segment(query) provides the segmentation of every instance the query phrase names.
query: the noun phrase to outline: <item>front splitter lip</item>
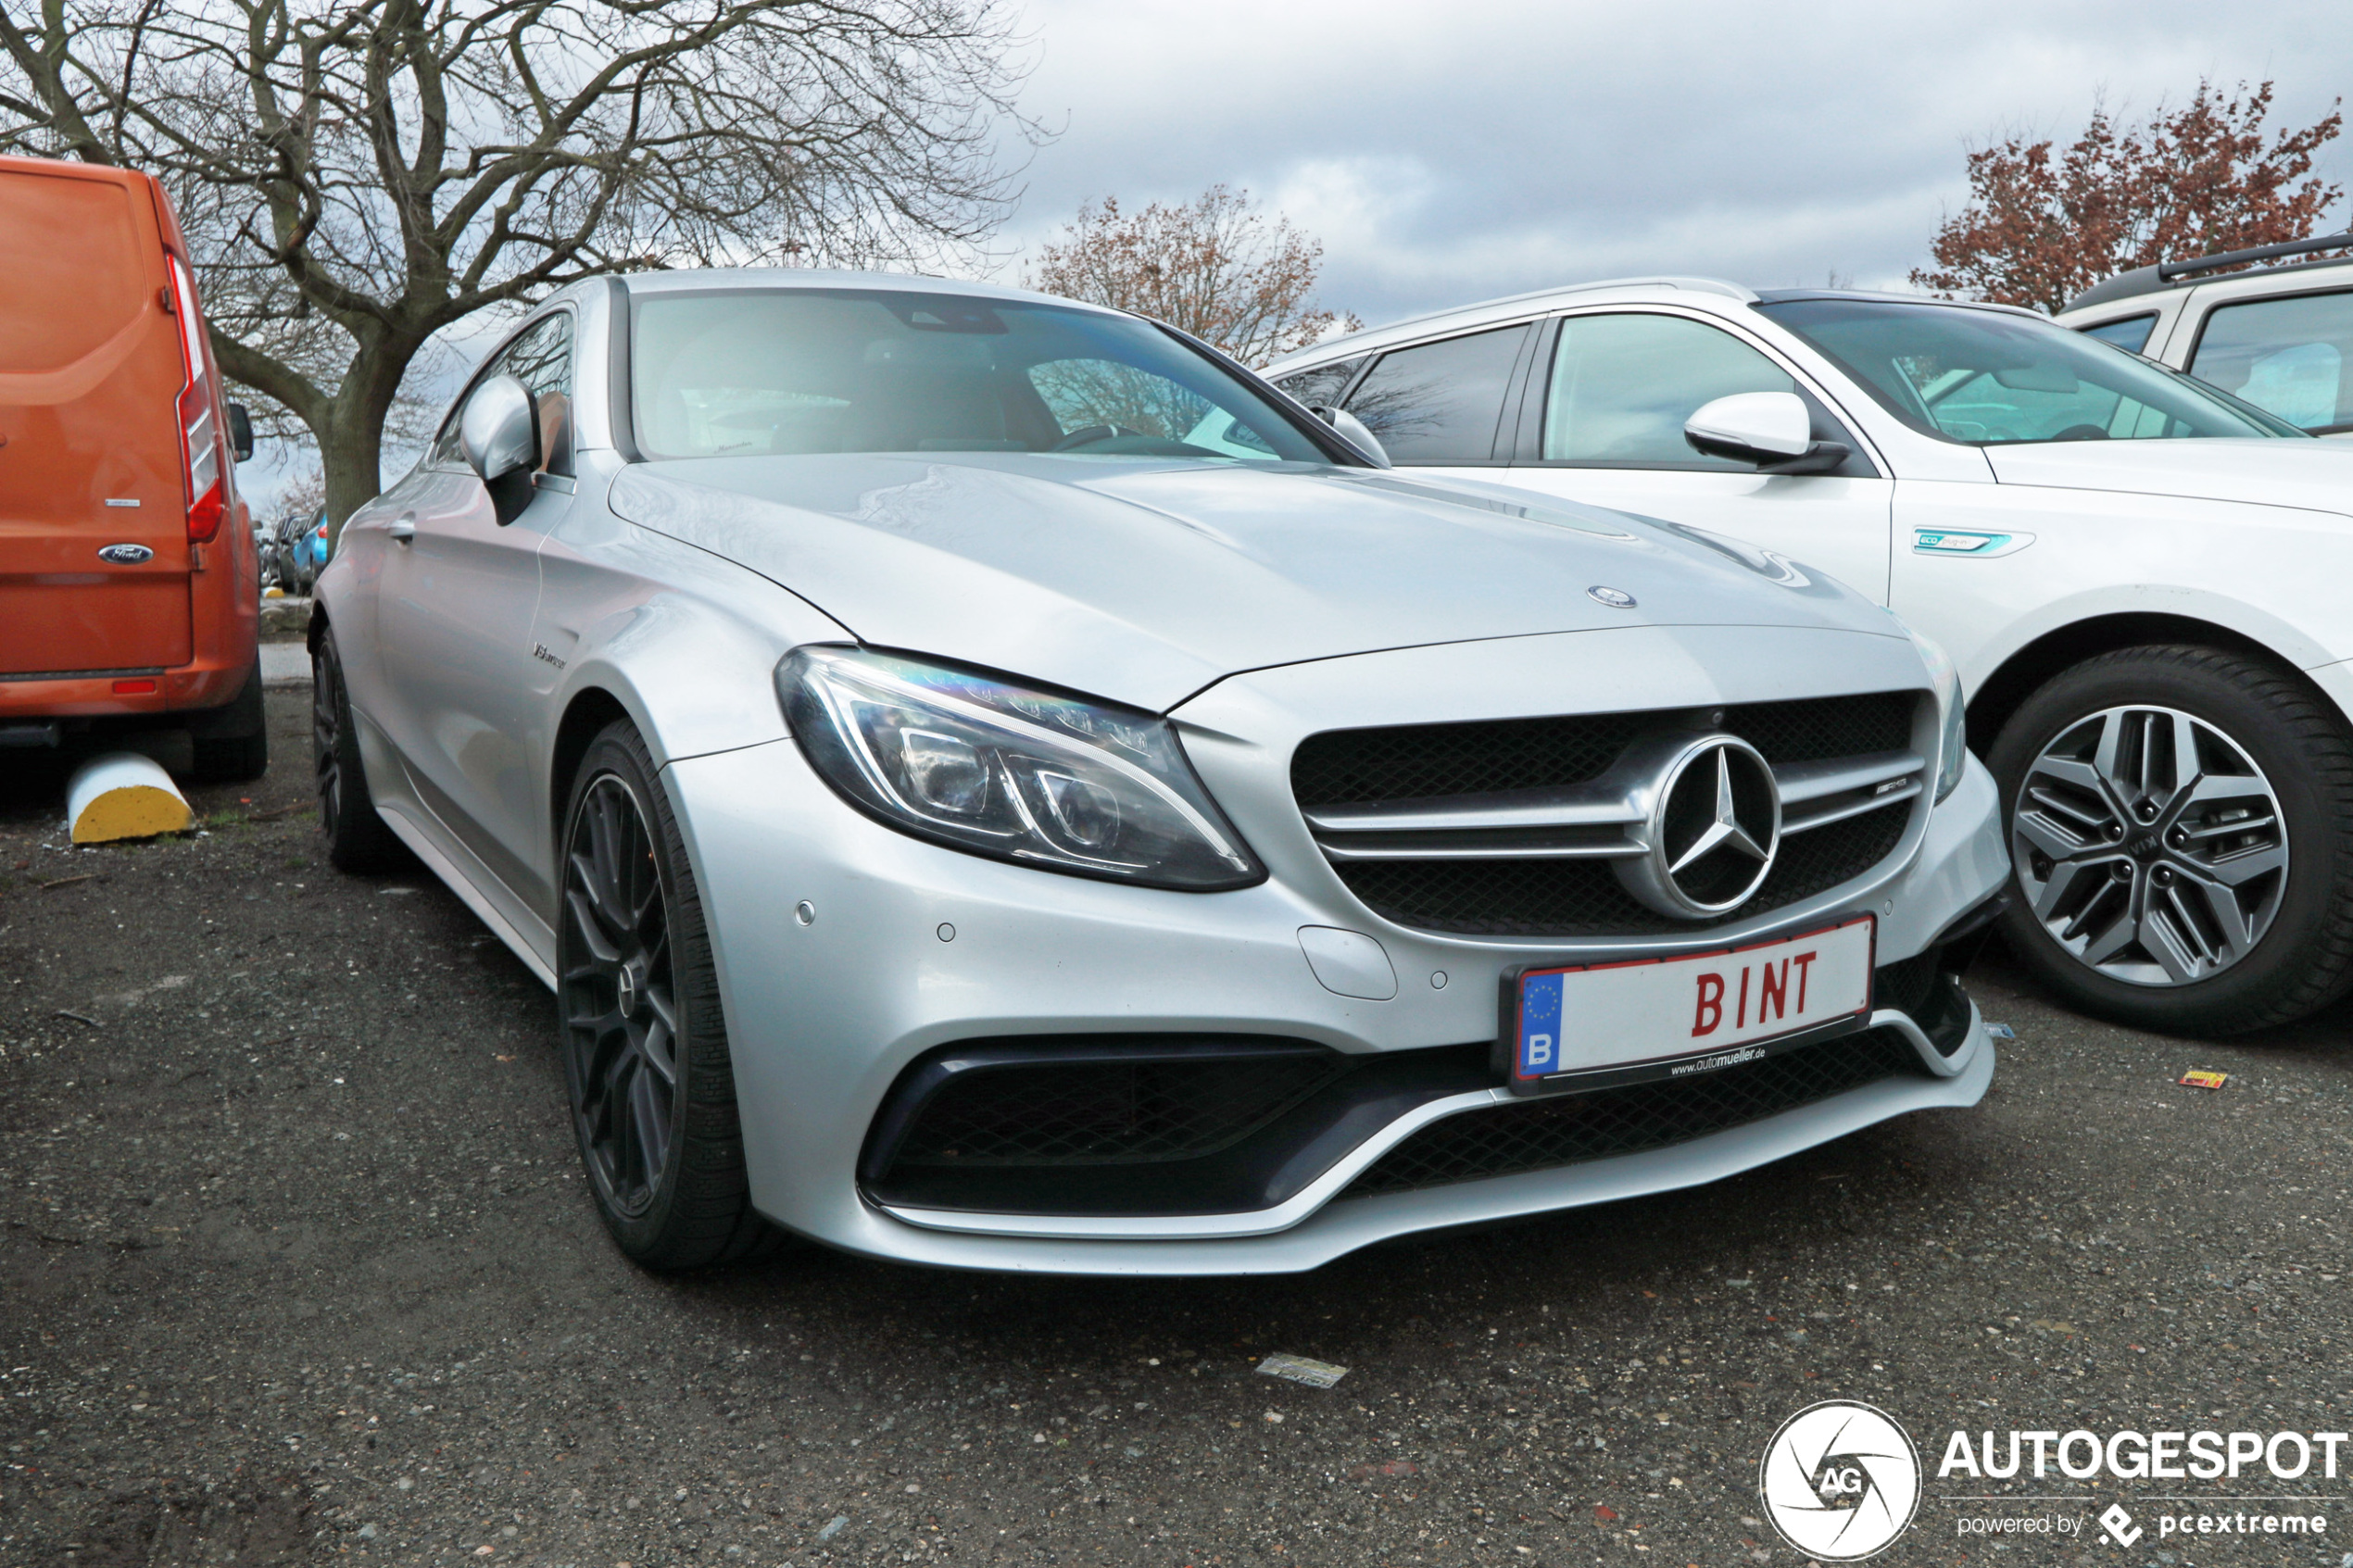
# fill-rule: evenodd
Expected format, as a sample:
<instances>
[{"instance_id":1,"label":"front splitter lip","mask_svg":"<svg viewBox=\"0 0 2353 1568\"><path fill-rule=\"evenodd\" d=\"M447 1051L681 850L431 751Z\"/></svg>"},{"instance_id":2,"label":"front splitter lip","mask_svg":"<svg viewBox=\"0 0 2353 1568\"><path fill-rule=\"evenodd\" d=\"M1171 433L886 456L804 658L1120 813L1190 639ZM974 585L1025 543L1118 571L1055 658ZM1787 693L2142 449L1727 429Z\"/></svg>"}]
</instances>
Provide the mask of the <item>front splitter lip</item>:
<instances>
[{"instance_id":1,"label":"front splitter lip","mask_svg":"<svg viewBox=\"0 0 2353 1568\"><path fill-rule=\"evenodd\" d=\"M927 1256L935 1248L913 1240L876 1249L905 1261L1080 1273L1296 1272L1391 1236L1572 1208L1703 1184L1767 1163L1911 1110L1975 1105L1990 1083L1995 1053L1973 1002L1964 1047L1949 1060L1939 1054L1907 1016L1889 1009L1873 1014L1872 1025L1902 1032L1935 1077L1886 1079L1817 1103L1680 1144L1556 1169L1334 1203L1364 1169L1417 1130L1449 1115L1523 1102L1501 1089L1481 1089L1430 1102L1389 1125L1284 1205L1251 1213L1191 1216L1056 1216L994 1214L873 1205L870 1210L909 1230L1006 1251L1005 1256ZM1026 1261L1038 1243L1076 1244L1056 1261Z\"/></svg>"}]
</instances>

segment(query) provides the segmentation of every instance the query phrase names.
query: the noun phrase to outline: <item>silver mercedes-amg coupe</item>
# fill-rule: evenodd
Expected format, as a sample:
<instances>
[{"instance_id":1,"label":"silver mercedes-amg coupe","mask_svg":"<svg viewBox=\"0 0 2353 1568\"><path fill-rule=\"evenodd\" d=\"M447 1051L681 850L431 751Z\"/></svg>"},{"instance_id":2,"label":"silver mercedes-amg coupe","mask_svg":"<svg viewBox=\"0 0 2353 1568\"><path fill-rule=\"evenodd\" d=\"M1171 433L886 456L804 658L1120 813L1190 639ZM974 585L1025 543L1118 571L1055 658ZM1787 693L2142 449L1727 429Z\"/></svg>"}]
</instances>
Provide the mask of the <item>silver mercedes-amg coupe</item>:
<instances>
[{"instance_id":1,"label":"silver mercedes-amg coupe","mask_svg":"<svg viewBox=\"0 0 2353 1568\"><path fill-rule=\"evenodd\" d=\"M312 635L319 788L333 860L357 872L419 856L555 991L570 1107L596 1204L625 1253L656 1269L740 1258L783 1232L912 1262L1075 1273L1294 1272L1397 1234L1560 1209L1717 1179L1906 1111L1977 1102L1994 1054L1958 980L2007 875L1988 775L1965 751L1950 664L1883 610L1801 564L1715 536L1466 481L1429 483L1390 470L1361 425L1300 406L1199 342L1135 316L1001 288L842 272L705 270L584 282L551 297L482 366L417 468L351 520L320 583Z\"/></svg>"}]
</instances>

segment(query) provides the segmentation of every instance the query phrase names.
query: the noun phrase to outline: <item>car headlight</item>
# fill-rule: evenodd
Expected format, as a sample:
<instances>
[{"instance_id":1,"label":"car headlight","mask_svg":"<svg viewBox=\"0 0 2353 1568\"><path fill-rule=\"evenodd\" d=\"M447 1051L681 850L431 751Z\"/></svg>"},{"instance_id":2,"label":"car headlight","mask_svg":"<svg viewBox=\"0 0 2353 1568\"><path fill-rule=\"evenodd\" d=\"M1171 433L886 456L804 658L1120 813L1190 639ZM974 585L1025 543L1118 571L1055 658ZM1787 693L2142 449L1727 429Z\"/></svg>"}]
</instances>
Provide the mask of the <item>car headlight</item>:
<instances>
[{"instance_id":1,"label":"car headlight","mask_svg":"<svg viewBox=\"0 0 2353 1568\"><path fill-rule=\"evenodd\" d=\"M844 647L807 646L786 657L775 675L789 730L819 773L852 803L891 827L949 847L1051 871L1160 887L1208 892L1253 884L1266 874L1196 778L1169 722L1156 715L1020 686L954 667Z\"/></svg>"},{"instance_id":2,"label":"car headlight","mask_svg":"<svg viewBox=\"0 0 2353 1568\"><path fill-rule=\"evenodd\" d=\"M1957 789L1964 774L1968 755L1966 737L1966 711L1963 690L1957 666L1941 646L1914 630L1893 611L1887 612L1908 635L1927 665L1935 684L1940 713L1940 727L1934 802L1941 803Z\"/></svg>"}]
</instances>

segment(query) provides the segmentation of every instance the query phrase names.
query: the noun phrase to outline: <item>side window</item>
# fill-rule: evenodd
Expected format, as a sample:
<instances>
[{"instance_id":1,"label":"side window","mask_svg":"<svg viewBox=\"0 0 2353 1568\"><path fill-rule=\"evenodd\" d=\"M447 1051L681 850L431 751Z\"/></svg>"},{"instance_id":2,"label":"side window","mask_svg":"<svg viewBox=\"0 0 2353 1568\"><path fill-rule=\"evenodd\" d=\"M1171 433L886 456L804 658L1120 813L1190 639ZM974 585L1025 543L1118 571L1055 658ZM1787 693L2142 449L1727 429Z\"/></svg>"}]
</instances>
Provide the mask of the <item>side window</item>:
<instances>
[{"instance_id":1,"label":"side window","mask_svg":"<svg viewBox=\"0 0 2353 1568\"><path fill-rule=\"evenodd\" d=\"M1703 457L1684 439L1684 422L1702 406L1722 396L1744 393L1798 391L1795 381L1761 353L1723 331L1682 317L1629 313L1564 318L1549 381L1541 457L1551 462L1747 470L1749 465Z\"/></svg>"},{"instance_id":2,"label":"side window","mask_svg":"<svg viewBox=\"0 0 2353 1568\"><path fill-rule=\"evenodd\" d=\"M2153 313L2124 318L2082 329L2083 334L2104 341L2136 354L2144 352L2158 318Z\"/></svg>"},{"instance_id":3,"label":"side window","mask_svg":"<svg viewBox=\"0 0 2353 1568\"><path fill-rule=\"evenodd\" d=\"M1311 407L1334 405L1364 361L1364 357L1357 357L1302 371L1284 377L1274 384L1303 405Z\"/></svg>"},{"instance_id":4,"label":"side window","mask_svg":"<svg viewBox=\"0 0 2353 1568\"><path fill-rule=\"evenodd\" d=\"M513 375L535 395L539 413L544 471L567 476L574 472L571 411L573 375L573 317L569 311L559 311L539 321L508 345L482 371L472 385L501 373ZM459 441L461 399L434 443L429 460L435 466L465 466Z\"/></svg>"},{"instance_id":5,"label":"side window","mask_svg":"<svg viewBox=\"0 0 2353 1568\"><path fill-rule=\"evenodd\" d=\"M2192 374L2318 435L2353 431L2353 386L2346 373L2353 357L2353 292L2255 301L2218 307L2208 316L2189 369Z\"/></svg>"},{"instance_id":6,"label":"side window","mask_svg":"<svg viewBox=\"0 0 2353 1568\"><path fill-rule=\"evenodd\" d=\"M1517 325L1393 351L1380 358L1349 398L1348 408L1374 433L1392 460L1403 465L1483 462L1491 459L1505 392L1528 327Z\"/></svg>"}]
</instances>

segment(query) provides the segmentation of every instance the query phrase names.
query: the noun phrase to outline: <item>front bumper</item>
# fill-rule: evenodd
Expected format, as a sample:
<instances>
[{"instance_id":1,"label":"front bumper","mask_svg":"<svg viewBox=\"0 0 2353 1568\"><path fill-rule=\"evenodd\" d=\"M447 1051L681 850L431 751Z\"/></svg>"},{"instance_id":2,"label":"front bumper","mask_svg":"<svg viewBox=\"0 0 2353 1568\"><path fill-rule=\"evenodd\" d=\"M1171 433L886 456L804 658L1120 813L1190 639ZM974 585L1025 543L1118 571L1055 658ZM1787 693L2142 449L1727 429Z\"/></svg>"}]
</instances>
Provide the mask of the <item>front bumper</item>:
<instances>
[{"instance_id":1,"label":"front bumper","mask_svg":"<svg viewBox=\"0 0 2353 1568\"><path fill-rule=\"evenodd\" d=\"M1913 1110L1974 1105L1989 1084L1994 1053L1973 1010L1949 1053L1919 1040L1919 1070L1674 1145L1546 1170L1336 1200L1381 1155L1432 1122L1511 1103L1499 1089L1478 1088L1423 1104L1358 1145L1295 1195L1259 1211L1168 1216L1003 1214L882 1206L862 1192L856 1173L872 1125L902 1072L936 1047L985 1036L1160 1032L1277 1035L1353 1053L1417 1050L1492 1039L1500 974L1558 950L1558 944L1460 938L1384 925L1334 887L1280 875L1256 888L1203 896L1099 884L963 855L898 834L843 805L787 740L675 762L664 773L686 834L720 970L755 1206L791 1231L858 1253L947 1266L1071 1273L1219 1274L1303 1271L1387 1236L1591 1204L1713 1181ZM1932 814L1908 861L1843 907L1878 916L1881 965L1920 955L1955 921L2001 890L2007 880L1991 778L1973 761L1958 791ZM1352 999L1321 985L1300 946L1304 925L1376 933L1398 982L1390 1000ZM1810 908L1783 924L1793 932L1822 919ZM1873 1022L1919 1035L1901 1013Z\"/></svg>"}]
</instances>

